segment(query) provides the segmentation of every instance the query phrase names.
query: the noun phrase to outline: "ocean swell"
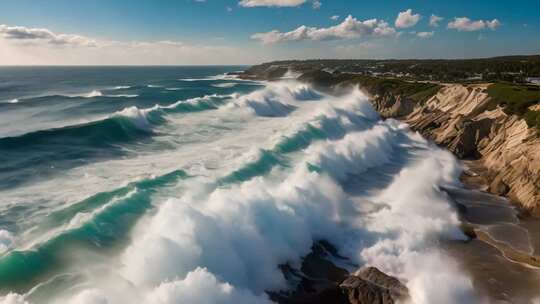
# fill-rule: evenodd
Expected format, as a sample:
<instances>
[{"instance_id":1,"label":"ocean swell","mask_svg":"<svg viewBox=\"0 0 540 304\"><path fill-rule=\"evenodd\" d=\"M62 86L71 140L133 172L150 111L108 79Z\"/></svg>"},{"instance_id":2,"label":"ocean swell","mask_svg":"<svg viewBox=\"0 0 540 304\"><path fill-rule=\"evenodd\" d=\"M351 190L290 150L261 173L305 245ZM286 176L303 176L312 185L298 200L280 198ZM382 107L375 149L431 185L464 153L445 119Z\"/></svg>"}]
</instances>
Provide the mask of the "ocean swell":
<instances>
[{"instance_id":1,"label":"ocean swell","mask_svg":"<svg viewBox=\"0 0 540 304\"><path fill-rule=\"evenodd\" d=\"M0 259L0 285L16 291L28 291L22 287L41 282L44 275L62 268L58 261L83 262L84 255L67 255L71 246L109 253L110 248L120 248L114 260L102 263L100 270L89 276L83 284L74 284L56 291L54 303L216 303L271 303L266 291L289 290L292 286L278 266L286 264L299 270L303 257L309 253L314 242L328 240L355 265L374 265L406 282L413 303L478 303L471 281L438 247L440 240L466 240L451 202L442 188L459 187L460 166L454 157L409 130L406 125L390 120L382 121L358 88L340 97L328 96L302 84L291 81L268 83L265 88L245 95L207 96L143 110L129 107L99 122L127 119L134 131L149 132L163 121L163 115L217 109L215 116L227 119L233 111L248 112L242 118L251 123L261 121L278 121L273 126L287 122L289 127L275 133L267 147L253 147L254 155L237 168L211 181L206 178L186 180L185 192L167 193L167 198L153 205L152 194L184 177L186 173L175 173L149 186L133 185L90 198L51 216L60 229L53 237L36 245L32 251L10 251ZM32 296L9 294L3 301L24 301ZM84 136L73 131L61 130L75 136ZM434 285L433 277L444 284ZM78 266L69 270L81 272ZM255 135L259 130L247 129ZM124 240L124 246L115 247Z\"/></svg>"}]
</instances>

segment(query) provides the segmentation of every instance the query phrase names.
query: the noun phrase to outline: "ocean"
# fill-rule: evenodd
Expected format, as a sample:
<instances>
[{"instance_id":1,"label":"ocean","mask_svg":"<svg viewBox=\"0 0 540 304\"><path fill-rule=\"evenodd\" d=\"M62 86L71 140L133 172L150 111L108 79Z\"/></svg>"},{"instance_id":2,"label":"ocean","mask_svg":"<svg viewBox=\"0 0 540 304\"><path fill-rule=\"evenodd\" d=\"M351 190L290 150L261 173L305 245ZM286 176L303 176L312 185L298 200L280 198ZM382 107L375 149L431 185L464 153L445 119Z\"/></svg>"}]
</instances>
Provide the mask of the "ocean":
<instances>
[{"instance_id":1,"label":"ocean","mask_svg":"<svg viewBox=\"0 0 540 304\"><path fill-rule=\"evenodd\" d=\"M460 188L461 165L452 155L409 129L407 125L392 119L382 120L359 88L346 88L335 97L287 77L275 82L247 81L226 74L246 68L241 66L187 67L0 67L0 291L3 303L271 303L266 291L292 290L296 282L286 278L278 266L286 264L297 269L315 241L328 240L346 259L335 262L352 271L363 265L373 265L405 282L415 303L455 303L476 298L472 282L449 255L439 249L440 240L465 240L456 211L445 189Z\"/></svg>"}]
</instances>

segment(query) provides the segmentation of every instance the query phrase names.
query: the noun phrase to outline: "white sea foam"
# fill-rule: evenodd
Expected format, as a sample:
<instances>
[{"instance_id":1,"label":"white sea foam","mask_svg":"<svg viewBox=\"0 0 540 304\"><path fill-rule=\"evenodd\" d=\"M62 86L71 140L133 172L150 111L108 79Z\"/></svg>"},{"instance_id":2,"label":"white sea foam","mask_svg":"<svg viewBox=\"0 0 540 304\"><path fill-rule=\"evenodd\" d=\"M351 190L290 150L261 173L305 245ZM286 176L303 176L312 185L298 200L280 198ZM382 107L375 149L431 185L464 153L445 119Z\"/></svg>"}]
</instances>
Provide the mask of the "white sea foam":
<instances>
[{"instance_id":1,"label":"white sea foam","mask_svg":"<svg viewBox=\"0 0 540 304\"><path fill-rule=\"evenodd\" d=\"M243 79L239 78L235 75L229 75L225 73L221 74L210 76L198 78L182 78L177 80L181 81L185 81L189 82L198 81L207 81L226 80L231 80L244 82L251 83L262 83L258 81L256 81Z\"/></svg>"},{"instance_id":2,"label":"white sea foam","mask_svg":"<svg viewBox=\"0 0 540 304\"><path fill-rule=\"evenodd\" d=\"M152 304L165 304L188 303L212 304L215 303L229 304L248 303L253 303L268 304L272 303L266 295L256 296L246 290L237 288L227 283L220 282L214 275L204 268L198 268L188 273L184 279L171 281L162 283L146 296L145 303Z\"/></svg>"},{"instance_id":3,"label":"white sea foam","mask_svg":"<svg viewBox=\"0 0 540 304\"><path fill-rule=\"evenodd\" d=\"M224 98L231 98L237 95L233 94L227 95L216 94L212 94L210 95L206 95L199 97L190 98L185 100L179 100L173 104L164 106L165 105L156 105L152 108L155 109L159 108L162 109L173 109L180 105L181 104L195 104L199 102L206 102L210 101L215 98L217 99Z\"/></svg>"},{"instance_id":4,"label":"white sea foam","mask_svg":"<svg viewBox=\"0 0 540 304\"><path fill-rule=\"evenodd\" d=\"M137 128L144 130L151 130L152 126L148 119L148 114L152 111L156 109L154 108L144 109L140 109L135 106L131 106L115 113L113 116L120 116L125 117L131 120Z\"/></svg>"},{"instance_id":5,"label":"white sea foam","mask_svg":"<svg viewBox=\"0 0 540 304\"><path fill-rule=\"evenodd\" d=\"M117 94L111 95L107 94L109 95L104 95L102 96L109 97L117 97L130 98L134 98L140 96L137 94Z\"/></svg>"},{"instance_id":6,"label":"white sea foam","mask_svg":"<svg viewBox=\"0 0 540 304\"><path fill-rule=\"evenodd\" d=\"M102 96L103 95L101 91L97 90L96 90L91 91L91 92L79 95L72 95L70 96L76 97L80 96L81 97L89 98Z\"/></svg>"},{"instance_id":7,"label":"white sea foam","mask_svg":"<svg viewBox=\"0 0 540 304\"><path fill-rule=\"evenodd\" d=\"M4 253L10 249L14 242L14 236L8 231L4 229L0 229L0 255Z\"/></svg>"},{"instance_id":8,"label":"white sea foam","mask_svg":"<svg viewBox=\"0 0 540 304\"><path fill-rule=\"evenodd\" d=\"M24 296L14 293L11 292L4 296L0 296L0 304L31 304L27 301L26 301Z\"/></svg>"},{"instance_id":9,"label":"white sea foam","mask_svg":"<svg viewBox=\"0 0 540 304\"><path fill-rule=\"evenodd\" d=\"M65 94L60 96L73 97L93 98L96 97L112 97L112 98L116 97L133 98L139 96L136 94L103 94L103 92L99 90L93 90L93 91L85 93L71 94Z\"/></svg>"},{"instance_id":10,"label":"white sea foam","mask_svg":"<svg viewBox=\"0 0 540 304\"><path fill-rule=\"evenodd\" d=\"M208 271L235 286L246 288L259 297L263 290L285 288L286 284L276 265L287 262L298 266L300 257L308 252L312 242L318 239L331 239L344 249L347 238L358 240L351 248L359 248L359 260L378 267L405 280L415 303L451 303L458 298L463 303L476 301L470 281L459 269L440 254L434 246L438 238L465 239L459 228L459 222L444 193L437 188L444 186L455 186L459 169L451 155L431 146L428 155L402 170L392 183L379 194L371 198L375 204L387 206L365 218L354 216L355 202L351 201L336 181L324 175L308 171L301 162L283 182L276 184L261 177L229 189L217 189L201 202L187 196L180 200L172 199L162 206L141 237L126 252L123 259L125 277L143 286L154 286L162 282L184 277L198 267L206 267ZM345 168L347 173L360 174L367 167L377 167L389 160L374 152L391 153L390 142L394 140L392 133L383 127L377 127L328 145L336 144L333 149L308 149L306 159L327 159L329 165L338 164L334 171ZM450 283L433 293L426 275L435 271L434 266L445 267L446 272L438 276ZM370 235L382 237L371 246L362 249L360 240ZM420 268L416 259L431 261ZM364 165L346 168L355 160ZM332 176L344 176L331 171ZM354 141L364 141L363 145Z\"/></svg>"},{"instance_id":11,"label":"white sea foam","mask_svg":"<svg viewBox=\"0 0 540 304\"><path fill-rule=\"evenodd\" d=\"M65 297L79 303L126 303L269 303L265 291L288 288L287 282L277 266L284 263L298 267L314 241L325 239L332 242L355 263L373 265L402 279L410 289L413 303L478 303L470 280L453 261L436 248L440 239L464 240L458 218L442 188L459 186L458 178L460 169L452 155L434 146L396 121L379 122L377 114L358 89L338 98L321 95L317 101L307 103L301 100L307 89L295 82L271 83L265 88L246 95L232 97L233 102L226 109L249 109L248 119L269 121L277 120L276 125L292 119L287 126L298 126L331 120L348 134L317 143L287 158L293 162L290 166L276 168L270 174L220 188L212 188L195 183L187 193L158 202L156 211L140 222L129 244L109 274L103 275ZM343 186L348 176L362 177L371 173L374 178L366 182L361 179L353 185L358 194L349 194ZM133 107L125 109L117 114L146 122L146 111ZM223 111L214 114L226 119L231 112ZM319 166L321 170L310 170L308 163ZM279 117L261 119L251 114ZM247 128L247 132L258 134L260 130ZM297 107L302 113L290 112L291 107ZM276 136L285 135L285 126ZM199 189L211 189L206 194Z\"/></svg>"},{"instance_id":12,"label":"white sea foam","mask_svg":"<svg viewBox=\"0 0 540 304\"><path fill-rule=\"evenodd\" d=\"M231 88L237 85L237 83L221 83L219 84L212 84L211 86L219 88Z\"/></svg>"},{"instance_id":13,"label":"white sea foam","mask_svg":"<svg viewBox=\"0 0 540 304\"><path fill-rule=\"evenodd\" d=\"M285 116L295 108L294 103L300 100L309 97L302 95L308 92L299 88L303 88L304 85L294 82L283 82L281 83L270 83L264 88L245 95L239 96L231 106L246 108L250 110L255 114L261 116Z\"/></svg>"},{"instance_id":14,"label":"white sea foam","mask_svg":"<svg viewBox=\"0 0 540 304\"><path fill-rule=\"evenodd\" d=\"M13 99L12 99L8 101L8 103L12 103L12 104L20 102L19 101L19 99L15 99L17 98Z\"/></svg>"},{"instance_id":15,"label":"white sea foam","mask_svg":"<svg viewBox=\"0 0 540 304\"><path fill-rule=\"evenodd\" d=\"M292 71L294 70L289 69L283 76L282 79L297 79L303 73Z\"/></svg>"},{"instance_id":16,"label":"white sea foam","mask_svg":"<svg viewBox=\"0 0 540 304\"><path fill-rule=\"evenodd\" d=\"M185 81L189 82L198 81L205 81L220 80L227 79L227 75L225 74L221 74L217 75L198 78L182 78L177 80L181 81Z\"/></svg>"},{"instance_id":17,"label":"white sea foam","mask_svg":"<svg viewBox=\"0 0 540 304\"><path fill-rule=\"evenodd\" d=\"M359 132L349 133L341 140L316 144L311 146L306 152L312 157L311 162L320 166L327 172L337 179L341 180L345 180L348 174L352 173L357 174L365 171L370 168L375 167L388 162L393 152L393 145L395 142L393 130L385 124L375 125L372 129Z\"/></svg>"}]
</instances>

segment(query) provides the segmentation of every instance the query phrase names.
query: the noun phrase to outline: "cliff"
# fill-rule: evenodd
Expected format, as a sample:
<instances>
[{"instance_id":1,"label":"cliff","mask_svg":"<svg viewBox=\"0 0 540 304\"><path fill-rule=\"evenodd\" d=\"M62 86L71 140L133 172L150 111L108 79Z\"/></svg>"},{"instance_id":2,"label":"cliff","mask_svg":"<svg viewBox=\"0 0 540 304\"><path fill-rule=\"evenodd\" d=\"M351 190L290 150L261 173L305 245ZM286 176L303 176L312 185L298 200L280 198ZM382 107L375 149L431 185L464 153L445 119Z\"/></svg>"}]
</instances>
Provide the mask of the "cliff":
<instances>
[{"instance_id":1,"label":"cliff","mask_svg":"<svg viewBox=\"0 0 540 304\"><path fill-rule=\"evenodd\" d=\"M489 182L489 191L496 194L508 196L534 215L540 215L540 141L537 130L528 126L525 120L515 115L506 114L500 106L492 102L492 98L486 92L487 85L474 85L446 84L437 93L421 105L399 95L390 94L372 95L374 105L382 116L399 118L410 124L411 128L418 131L435 142L447 148L460 158L478 160L487 170L484 176Z\"/></svg>"}]
</instances>

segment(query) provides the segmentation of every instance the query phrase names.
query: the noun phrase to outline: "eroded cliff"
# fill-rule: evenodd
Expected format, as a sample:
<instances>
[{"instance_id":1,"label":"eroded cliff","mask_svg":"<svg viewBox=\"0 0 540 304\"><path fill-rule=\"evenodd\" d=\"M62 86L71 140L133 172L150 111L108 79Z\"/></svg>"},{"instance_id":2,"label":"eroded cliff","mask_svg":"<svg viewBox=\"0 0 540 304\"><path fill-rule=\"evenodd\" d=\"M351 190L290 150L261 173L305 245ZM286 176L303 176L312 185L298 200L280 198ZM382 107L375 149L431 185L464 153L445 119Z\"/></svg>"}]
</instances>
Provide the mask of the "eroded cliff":
<instances>
[{"instance_id":1,"label":"eroded cliff","mask_svg":"<svg viewBox=\"0 0 540 304\"><path fill-rule=\"evenodd\" d=\"M394 94L373 95L374 105L382 116L402 119L410 124L411 128L418 131L435 142L446 147L461 158L478 160L487 170L486 178L489 182L489 191L501 195L505 195L517 202L525 209L536 215L540 215L540 142L537 129L528 127L525 121L517 116L506 114L501 107L494 103L486 92L487 85L474 85L446 84L433 96L424 103L420 104Z\"/></svg>"}]
</instances>

